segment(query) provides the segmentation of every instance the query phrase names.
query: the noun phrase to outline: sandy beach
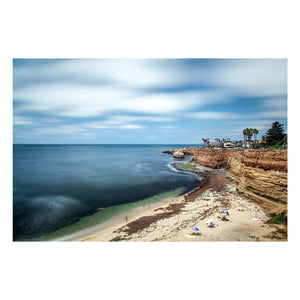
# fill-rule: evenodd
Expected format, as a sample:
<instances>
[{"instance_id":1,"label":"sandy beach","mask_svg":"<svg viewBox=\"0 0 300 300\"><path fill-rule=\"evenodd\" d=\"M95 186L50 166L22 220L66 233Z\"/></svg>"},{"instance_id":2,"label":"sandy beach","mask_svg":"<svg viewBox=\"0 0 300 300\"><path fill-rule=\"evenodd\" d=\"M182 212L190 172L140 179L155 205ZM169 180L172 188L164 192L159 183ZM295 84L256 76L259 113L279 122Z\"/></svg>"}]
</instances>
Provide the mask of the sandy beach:
<instances>
[{"instance_id":1,"label":"sandy beach","mask_svg":"<svg viewBox=\"0 0 300 300\"><path fill-rule=\"evenodd\" d=\"M262 208L246 199L242 198L237 192L234 184L230 182L226 176L219 174L213 174L207 176L206 180L200 187L185 195L167 199L134 214L127 218L126 217L121 218L119 222L106 228L80 238L75 241L132 241L136 242L149 241L188 242L197 241L287 241L286 235L281 232L287 231L284 225L264 224L269 218L268 213ZM222 208L228 209L228 216L226 212L226 220L222 220ZM212 221L213 227L208 227L208 220ZM197 231L193 230L193 227L198 227Z\"/></svg>"}]
</instances>

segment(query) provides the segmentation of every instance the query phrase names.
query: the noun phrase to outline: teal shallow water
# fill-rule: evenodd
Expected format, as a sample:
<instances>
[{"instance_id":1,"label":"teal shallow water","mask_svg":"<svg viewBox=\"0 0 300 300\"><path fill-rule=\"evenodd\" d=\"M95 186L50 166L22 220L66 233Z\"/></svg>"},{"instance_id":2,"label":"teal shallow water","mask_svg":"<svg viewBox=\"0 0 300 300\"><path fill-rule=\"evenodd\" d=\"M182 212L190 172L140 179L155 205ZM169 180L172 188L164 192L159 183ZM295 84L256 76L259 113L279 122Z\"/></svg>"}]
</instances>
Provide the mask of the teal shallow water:
<instances>
[{"instance_id":1,"label":"teal shallow water","mask_svg":"<svg viewBox=\"0 0 300 300\"><path fill-rule=\"evenodd\" d=\"M109 207L101 211L98 211L91 215L83 217L80 220L73 224L53 232L41 236L38 238L32 240L35 241L44 241L67 240L71 240L76 238L82 235L83 236L96 230L99 230L108 226L112 223L117 222L120 220L125 220L125 216L129 216L130 221L130 214L134 212L136 209L141 208L141 209L149 207L153 204L172 197L176 197L182 194L186 190L183 188L179 188L174 190L165 192L152 197L151 197L138 201Z\"/></svg>"}]
</instances>

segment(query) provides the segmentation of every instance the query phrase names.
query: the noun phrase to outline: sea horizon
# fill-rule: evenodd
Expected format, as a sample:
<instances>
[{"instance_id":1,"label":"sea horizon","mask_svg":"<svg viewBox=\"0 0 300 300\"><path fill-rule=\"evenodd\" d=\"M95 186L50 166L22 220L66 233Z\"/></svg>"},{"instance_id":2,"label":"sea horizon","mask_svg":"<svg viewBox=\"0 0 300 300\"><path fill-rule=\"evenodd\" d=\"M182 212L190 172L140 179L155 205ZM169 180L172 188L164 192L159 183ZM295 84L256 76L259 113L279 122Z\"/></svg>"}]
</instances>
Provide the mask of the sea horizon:
<instances>
[{"instance_id":1,"label":"sea horizon","mask_svg":"<svg viewBox=\"0 0 300 300\"><path fill-rule=\"evenodd\" d=\"M104 144L100 143L13 143L13 145L168 145L187 145L185 146L205 145L202 143L102 143Z\"/></svg>"}]
</instances>

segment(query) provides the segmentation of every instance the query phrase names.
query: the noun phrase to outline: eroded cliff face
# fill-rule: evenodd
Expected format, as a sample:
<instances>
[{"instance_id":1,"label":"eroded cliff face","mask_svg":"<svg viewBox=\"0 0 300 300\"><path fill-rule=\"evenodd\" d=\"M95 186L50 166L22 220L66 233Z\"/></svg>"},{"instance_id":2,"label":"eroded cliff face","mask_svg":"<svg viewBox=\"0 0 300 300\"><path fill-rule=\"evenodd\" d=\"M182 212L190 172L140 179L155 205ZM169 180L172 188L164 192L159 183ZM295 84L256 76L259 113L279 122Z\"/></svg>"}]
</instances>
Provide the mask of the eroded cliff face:
<instances>
[{"instance_id":1,"label":"eroded cliff face","mask_svg":"<svg viewBox=\"0 0 300 300\"><path fill-rule=\"evenodd\" d=\"M239 193L253 201L255 201L265 208L270 211L286 211L287 207L287 150L245 150L238 153L230 153L227 158L227 163L230 167L227 174L237 183Z\"/></svg>"},{"instance_id":2,"label":"eroded cliff face","mask_svg":"<svg viewBox=\"0 0 300 300\"><path fill-rule=\"evenodd\" d=\"M269 211L286 211L287 207L287 150L237 150L221 149L215 150L204 148L191 147L182 149L184 153L192 154L195 162L204 166L215 168L220 168L225 166L229 166L227 173L237 185L238 193L254 201Z\"/></svg>"}]
</instances>

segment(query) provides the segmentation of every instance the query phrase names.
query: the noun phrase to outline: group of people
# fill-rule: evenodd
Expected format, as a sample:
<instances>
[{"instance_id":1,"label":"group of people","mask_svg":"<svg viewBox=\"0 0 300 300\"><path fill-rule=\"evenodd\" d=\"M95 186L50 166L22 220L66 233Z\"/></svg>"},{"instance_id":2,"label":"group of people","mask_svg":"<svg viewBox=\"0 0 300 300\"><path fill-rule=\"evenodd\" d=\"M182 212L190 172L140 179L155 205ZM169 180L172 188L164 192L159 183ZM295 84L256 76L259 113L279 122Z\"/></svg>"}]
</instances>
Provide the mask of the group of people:
<instances>
[{"instance_id":1,"label":"group of people","mask_svg":"<svg viewBox=\"0 0 300 300\"><path fill-rule=\"evenodd\" d=\"M219 218L223 221L229 221L227 218L227 217L229 214L229 213L228 209L222 209L220 213L220 216L217 217Z\"/></svg>"},{"instance_id":2,"label":"group of people","mask_svg":"<svg viewBox=\"0 0 300 300\"><path fill-rule=\"evenodd\" d=\"M217 217L219 218L223 221L230 221L227 218L227 217L229 214L229 212L227 208L222 208L220 214L221 215ZM212 220L207 220L206 223L207 227L210 228L215 228L213 227L218 226L218 224L214 224Z\"/></svg>"}]
</instances>

